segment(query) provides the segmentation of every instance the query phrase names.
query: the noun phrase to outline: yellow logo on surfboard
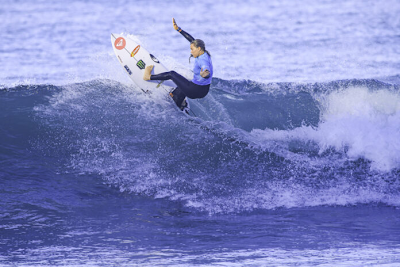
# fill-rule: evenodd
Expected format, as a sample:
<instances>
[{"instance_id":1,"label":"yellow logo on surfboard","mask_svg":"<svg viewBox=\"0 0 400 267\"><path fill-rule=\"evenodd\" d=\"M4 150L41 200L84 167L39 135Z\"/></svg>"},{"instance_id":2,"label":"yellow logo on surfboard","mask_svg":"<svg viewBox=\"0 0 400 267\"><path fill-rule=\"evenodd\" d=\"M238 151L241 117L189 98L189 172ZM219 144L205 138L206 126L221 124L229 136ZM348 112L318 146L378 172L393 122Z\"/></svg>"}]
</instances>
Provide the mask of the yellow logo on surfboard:
<instances>
[{"instance_id":1,"label":"yellow logo on surfboard","mask_svg":"<svg viewBox=\"0 0 400 267\"><path fill-rule=\"evenodd\" d=\"M136 47L131 53L131 57L133 57L137 54L140 49L140 45L136 46Z\"/></svg>"}]
</instances>

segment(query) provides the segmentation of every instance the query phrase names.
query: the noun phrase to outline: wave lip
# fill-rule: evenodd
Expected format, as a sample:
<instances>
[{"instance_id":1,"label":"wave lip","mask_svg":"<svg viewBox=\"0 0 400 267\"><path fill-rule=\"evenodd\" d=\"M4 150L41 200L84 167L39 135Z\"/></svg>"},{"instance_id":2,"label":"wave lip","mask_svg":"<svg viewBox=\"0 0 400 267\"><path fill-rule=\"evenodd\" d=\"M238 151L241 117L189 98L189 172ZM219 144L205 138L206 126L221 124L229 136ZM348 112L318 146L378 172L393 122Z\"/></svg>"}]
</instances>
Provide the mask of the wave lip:
<instances>
[{"instance_id":1,"label":"wave lip","mask_svg":"<svg viewBox=\"0 0 400 267\"><path fill-rule=\"evenodd\" d=\"M385 90L371 91L364 87L355 87L345 90L331 93L326 97L324 107L322 113L322 122L318 128L318 132L317 141L323 149L327 147L334 147L337 151L345 150L350 159L364 158L372 161L372 168L377 170L388 171L400 167L400 139L397 137L400 132L400 95L396 92Z\"/></svg>"}]
</instances>

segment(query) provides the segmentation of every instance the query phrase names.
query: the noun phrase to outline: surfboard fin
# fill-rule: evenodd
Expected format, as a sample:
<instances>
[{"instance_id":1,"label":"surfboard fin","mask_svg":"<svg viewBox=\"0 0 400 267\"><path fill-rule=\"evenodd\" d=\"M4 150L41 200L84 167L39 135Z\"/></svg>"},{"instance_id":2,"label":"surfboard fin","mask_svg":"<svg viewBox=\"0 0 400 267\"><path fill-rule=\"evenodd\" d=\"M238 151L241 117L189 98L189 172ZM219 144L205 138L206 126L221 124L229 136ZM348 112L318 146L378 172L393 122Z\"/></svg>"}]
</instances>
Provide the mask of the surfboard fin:
<instances>
[{"instance_id":1,"label":"surfboard fin","mask_svg":"<svg viewBox=\"0 0 400 267\"><path fill-rule=\"evenodd\" d=\"M157 84L156 88L159 88L164 81L163 79L159 84L158 82L158 86Z\"/></svg>"}]
</instances>

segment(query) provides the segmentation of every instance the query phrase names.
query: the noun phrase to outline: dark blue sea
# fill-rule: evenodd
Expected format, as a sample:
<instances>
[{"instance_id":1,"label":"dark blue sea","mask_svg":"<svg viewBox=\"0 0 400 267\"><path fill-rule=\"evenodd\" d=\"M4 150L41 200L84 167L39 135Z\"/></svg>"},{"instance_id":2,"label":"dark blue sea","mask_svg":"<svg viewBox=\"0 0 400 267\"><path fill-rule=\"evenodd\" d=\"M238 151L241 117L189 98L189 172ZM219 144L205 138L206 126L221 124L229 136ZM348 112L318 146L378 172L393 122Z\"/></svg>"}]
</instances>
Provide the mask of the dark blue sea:
<instances>
[{"instance_id":1,"label":"dark blue sea","mask_svg":"<svg viewBox=\"0 0 400 267\"><path fill-rule=\"evenodd\" d=\"M236 0L222 1L112 1L0 0L0 266L400 266L400 4L399 0L243 1ZM178 25L195 37L204 40L214 63L214 77L208 97L190 101L194 116L187 116L177 110L162 91L145 94L132 82L115 57L110 39L111 33L123 33L151 51L165 66L190 78L193 61L189 63L189 43L172 28L172 16Z\"/></svg>"}]
</instances>

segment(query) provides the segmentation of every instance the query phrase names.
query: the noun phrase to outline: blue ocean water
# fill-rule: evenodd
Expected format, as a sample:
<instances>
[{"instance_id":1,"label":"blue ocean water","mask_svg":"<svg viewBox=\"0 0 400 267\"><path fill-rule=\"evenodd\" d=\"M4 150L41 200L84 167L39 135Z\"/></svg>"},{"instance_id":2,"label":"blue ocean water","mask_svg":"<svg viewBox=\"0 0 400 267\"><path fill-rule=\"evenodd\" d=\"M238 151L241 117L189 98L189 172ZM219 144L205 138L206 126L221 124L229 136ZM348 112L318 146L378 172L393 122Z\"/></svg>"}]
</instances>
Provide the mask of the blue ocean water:
<instances>
[{"instance_id":1,"label":"blue ocean water","mask_svg":"<svg viewBox=\"0 0 400 267\"><path fill-rule=\"evenodd\" d=\"M0 7L1 64L0 83L0 266L396 266L400 265L400 43L400 2L396 0L306 1L151 1L20 1L2 0ZM153 52L165 66L191 77L188 42L172 29L172 18L194 37L203 39L212 55L215 75L209 96L190 102L196 116L188 117L178 112L162 92L146 95L131 82L114 55L110 40L110 33L124 33Z\"/></svg>"}]
</instances>

